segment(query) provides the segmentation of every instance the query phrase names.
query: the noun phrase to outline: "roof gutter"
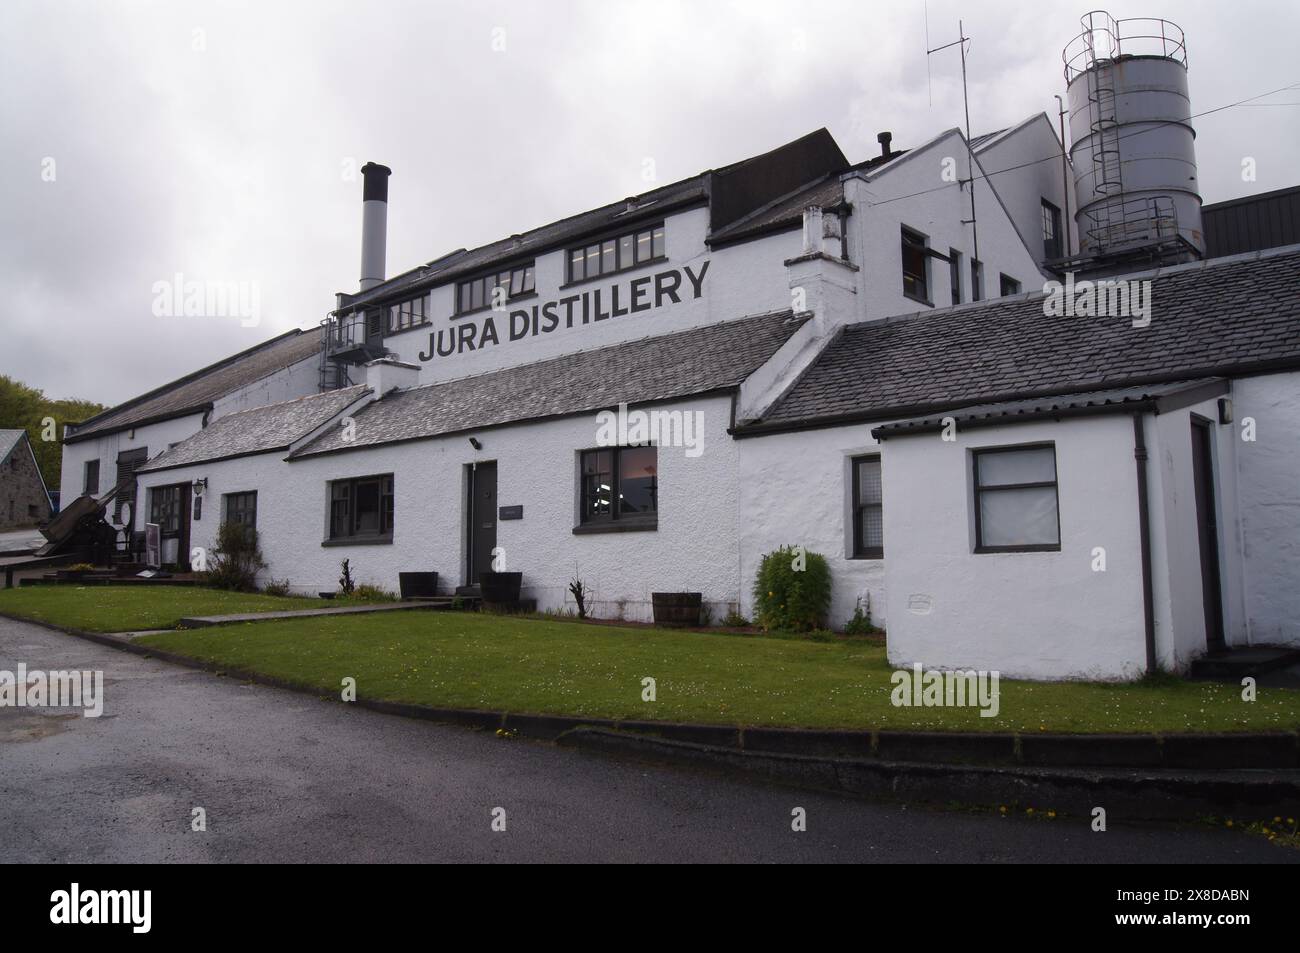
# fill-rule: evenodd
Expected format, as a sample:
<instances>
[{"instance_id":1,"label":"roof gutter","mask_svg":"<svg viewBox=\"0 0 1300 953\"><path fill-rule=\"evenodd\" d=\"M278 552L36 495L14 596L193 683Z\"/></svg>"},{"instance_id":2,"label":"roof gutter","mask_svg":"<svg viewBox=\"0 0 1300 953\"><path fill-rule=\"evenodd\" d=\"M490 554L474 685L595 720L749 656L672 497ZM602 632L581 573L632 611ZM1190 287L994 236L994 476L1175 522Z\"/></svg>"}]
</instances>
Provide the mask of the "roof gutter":
<instances>
[{"instance_id":1,"label":"roof gutter","mask_svg":"<svg viewBox=\"0 0 1300 953\"><path fill-rule=\"evenodd\" d=\"M1144 431L1144 412L1138 411L1132 414L1134 433L1134 453L1137 483L1139 531L1144 620L1144 636L1147 674L1154 674L1157 670L1151 551L1149 491L1147 472L1148 453Z\"/></svg>"}]
</instances>

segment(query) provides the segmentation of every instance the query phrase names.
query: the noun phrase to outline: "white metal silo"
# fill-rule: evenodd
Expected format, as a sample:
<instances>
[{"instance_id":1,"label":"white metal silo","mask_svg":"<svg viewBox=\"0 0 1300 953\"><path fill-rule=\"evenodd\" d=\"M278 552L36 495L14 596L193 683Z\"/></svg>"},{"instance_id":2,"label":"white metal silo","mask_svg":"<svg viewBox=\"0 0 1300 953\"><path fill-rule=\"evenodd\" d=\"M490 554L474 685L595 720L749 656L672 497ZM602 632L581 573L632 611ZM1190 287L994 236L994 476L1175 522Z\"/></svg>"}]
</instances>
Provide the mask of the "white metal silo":
<instances>
[{"instance_id":1,"label":"white metal silo","mask_svg":"<svg viewBox=\"0 0 1300 953\"><path fill-rule=\"evenodd\" d=\"M1149 18L1115 19L1098 10L1082 17L1083 32L1063 51L1070 113L1071 157L1074 173L1080 254L1092 256L1128 251L1147 246L1163 246L1166 253L1182 248L1188 255L1204 253L1199 193L1183 31L1170 21Z\"/></svg>"}]
</instances>

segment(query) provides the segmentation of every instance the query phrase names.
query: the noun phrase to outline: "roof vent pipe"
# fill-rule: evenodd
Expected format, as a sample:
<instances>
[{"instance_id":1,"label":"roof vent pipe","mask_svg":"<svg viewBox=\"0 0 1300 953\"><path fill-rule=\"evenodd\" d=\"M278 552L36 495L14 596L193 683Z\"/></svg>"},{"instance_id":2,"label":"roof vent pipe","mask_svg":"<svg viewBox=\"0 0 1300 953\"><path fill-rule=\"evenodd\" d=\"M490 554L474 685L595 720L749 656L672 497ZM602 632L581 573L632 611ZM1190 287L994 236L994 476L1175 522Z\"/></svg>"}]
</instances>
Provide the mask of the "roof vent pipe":
<instances>
[{"instance_id":1,"label":"roof vent pipe","mask_svg":"<svg viewBox=\"0 0 1300 953\"><path fill-rule=\"evenodd\" d=\"M888 131L883 131L878 134L877 139L881 147L881 158L888 159L891 155L892 132Z\"/></svg>"},{"instance_id":2,"label":"roof vent pipe","mask_svg":"<svg viewBox=\"0 0 1300 953\"><path fill-rule=\"evenodd\" d=\"M363 215L360 290L365 291L383 282L385 275L386 237L386 223L389 168L369 161L361 169L363 177Z\"/></svg>"},{"instance_id":3,"label":"roof vent pipe","mask_svg":"<svg viewBox=\"0 0 1300 953\"><path fill-rule=\"evenodd\" d=\"M803 255L810 255L822 254L823 249L824 232L823 219L823 211L821 207L816 205L811 205L805 208L803 218Z\"/></svg>"}]
</instances>

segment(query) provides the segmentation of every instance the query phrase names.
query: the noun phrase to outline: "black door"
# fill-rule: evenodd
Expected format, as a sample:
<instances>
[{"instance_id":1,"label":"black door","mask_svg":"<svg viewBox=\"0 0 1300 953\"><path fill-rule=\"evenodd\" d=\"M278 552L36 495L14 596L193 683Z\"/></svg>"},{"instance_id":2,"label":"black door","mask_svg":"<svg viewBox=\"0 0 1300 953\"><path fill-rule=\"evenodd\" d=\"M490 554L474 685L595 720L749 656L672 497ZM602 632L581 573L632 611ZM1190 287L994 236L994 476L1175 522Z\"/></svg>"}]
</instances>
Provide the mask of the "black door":
<instances>
[{"instance_id":1,"label":"black door","mask_svg":"<svg viewBox=\"0 0 1300 953\"><path fill-rule=\"evenodd\" d=\"M469 508L469 584L473 585L479 582L481 573L492 569L493 550L496 546L497 492L497 462L477 463L470 469Z\"/></svg>"},{"instance_id":2,"label":"black door","mask_svg":"<svg viewBox=\"0 0 1300 953\"><path fill-rule=\"evenodd\" d=\"M1211 652L1223 651L1225 647L1218 545L1217 510L1213 478L1213 446L1210 422L1193 418L1192 423L1193 476L1196 505L1207 650Z\"/></svg>"}]
</instances>

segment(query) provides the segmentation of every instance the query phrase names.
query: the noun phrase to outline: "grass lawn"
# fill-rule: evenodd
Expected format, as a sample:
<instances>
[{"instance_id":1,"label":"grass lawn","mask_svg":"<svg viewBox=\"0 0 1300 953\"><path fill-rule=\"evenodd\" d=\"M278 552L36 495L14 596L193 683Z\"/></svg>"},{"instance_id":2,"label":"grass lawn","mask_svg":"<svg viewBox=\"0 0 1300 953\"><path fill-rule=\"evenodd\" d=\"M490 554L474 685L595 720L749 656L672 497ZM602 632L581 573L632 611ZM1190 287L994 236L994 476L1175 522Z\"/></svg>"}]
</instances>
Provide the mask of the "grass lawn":
<instances>
[{"instance_id":1,"label":"grass lawn","mask_svg":"<svg viewBox=\"0 0 1300 953\"><path fill-rule=\"evenodd\" d=\"M183 586L96 586L49 585L23 587L0 591L0 612L86 631L114 632L175 627L181 618L186 616L328 607L332 604L313 599L276 597Z\"/></svg>"},{"instance_id":2,"label":"grass lawn","mask_svg":"<svg viewBox=\"0 0 1300 953\"><path fill-rule=\"evenodd\" d=\"M1300 692L1263 688L1254 703L1240 701L1240 689L1228 684L1164 680L1159 684L1038 683L1002 681L999 717L982 719L975 708L899 708L890 704L891 674L882 645L864 641L824 642L597 625L463 613L432 611L271 622L152 635L139 640L146 645L310 684L331 695L339 693L343 676L356 678L358 695L448 707L755 725L946 730L1090 732L1292 730L1300 726ZM643 702L641 679L656 678L657 702Z\"/></svg>"}]
</instances>

